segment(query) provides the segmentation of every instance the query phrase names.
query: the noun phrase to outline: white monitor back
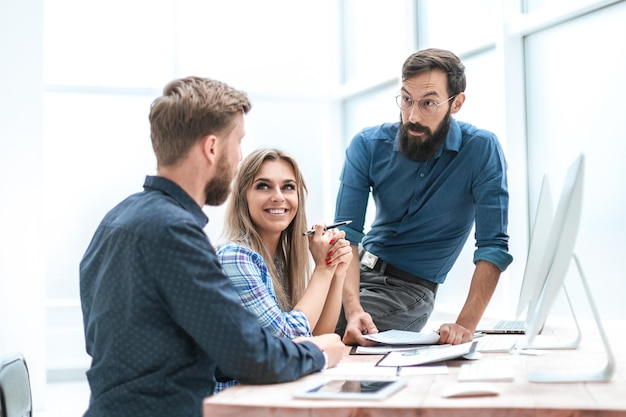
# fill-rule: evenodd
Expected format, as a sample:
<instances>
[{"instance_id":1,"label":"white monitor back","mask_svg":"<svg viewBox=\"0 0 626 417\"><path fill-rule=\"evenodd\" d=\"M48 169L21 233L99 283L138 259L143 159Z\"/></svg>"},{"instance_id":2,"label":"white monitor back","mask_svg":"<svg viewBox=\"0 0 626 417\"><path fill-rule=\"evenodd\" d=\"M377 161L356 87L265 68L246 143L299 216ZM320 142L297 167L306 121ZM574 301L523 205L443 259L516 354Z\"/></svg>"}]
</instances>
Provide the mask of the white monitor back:
<instances>
[{"instance_id":1,"label":"white monitor back","mask_svg":"<svg viewBox=\"0 0 626 417\"><path fill-rule=\"evenodd\" d=\"M545 282L550 265L545 262L544 254L548 245L549 235L553 220L553 205L550 185L547 174L544 174L542 182L535 215L524 273L518 303L516 317L520 317L525 309L527 309L527 315L534 310L539 296Z\"/></svg>"},{"instance_id":2,"label":"white monitor back","mask_svg":"<svg viewBox=\"0 0 626 417\"><path fill-rule=\"evenodd\" d=\"M564 182L545 250L541 268L548 268L545 283L540 289L540 293L536 300L536 305L529 312L526 323L526 345L531 345L534 338L541 330L554 303L563 285L569 264L573 257L573 251L576 241L581 216L584 175L584 155L581 154L570 167Z\"/></svg>"}]
</instances>

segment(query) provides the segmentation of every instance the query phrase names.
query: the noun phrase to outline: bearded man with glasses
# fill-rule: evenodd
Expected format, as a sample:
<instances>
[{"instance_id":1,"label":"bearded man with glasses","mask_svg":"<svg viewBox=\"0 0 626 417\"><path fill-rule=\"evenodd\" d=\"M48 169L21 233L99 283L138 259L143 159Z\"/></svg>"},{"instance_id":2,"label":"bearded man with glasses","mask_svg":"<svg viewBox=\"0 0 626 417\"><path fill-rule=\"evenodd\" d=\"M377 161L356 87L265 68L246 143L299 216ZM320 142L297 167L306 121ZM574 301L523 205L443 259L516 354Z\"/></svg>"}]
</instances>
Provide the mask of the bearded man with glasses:
<instances>
[{"instance_id":1,"label":"bearded man with glasses","mask_svg":"<svg viewBox=\"0 0 626 417\"><path fill-rule=\"evenodd\" d=\"M353 248L353 260L347 273L343 294L343 310L336 330L346 344L371 345L364 335L392 329L421 331L432 313L438 286L445 281L475 225L474 273L466 300L455 322L442 324L438 330L440 343L457 344L471 341L476 327L492 296L501 274L513 260L508 251L508 206L507 165L500 143L494 134L453 118L465 101L465 67L454 53L439 49L427 49L411 54L402 67L402 86L395 100L401 111L400 121L364 129L354 137L347 149L336 204L335 220L353 220L350 225L342 227ZM365 217L370 191L376 206L376 217L365 234Z\"/></svg>"}]
</instances>

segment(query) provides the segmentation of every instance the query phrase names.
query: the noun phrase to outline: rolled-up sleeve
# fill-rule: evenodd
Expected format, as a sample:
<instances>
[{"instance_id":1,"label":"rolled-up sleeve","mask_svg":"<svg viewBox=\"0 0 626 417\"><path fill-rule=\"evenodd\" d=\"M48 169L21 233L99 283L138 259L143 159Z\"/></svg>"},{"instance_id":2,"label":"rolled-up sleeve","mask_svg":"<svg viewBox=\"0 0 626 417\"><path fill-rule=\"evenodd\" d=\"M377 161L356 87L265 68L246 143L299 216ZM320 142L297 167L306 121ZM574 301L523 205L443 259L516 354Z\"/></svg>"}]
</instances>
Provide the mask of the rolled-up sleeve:
<instances>
[{"instance_id":1,"label":"rolled-up sleeve","mask_svg":"<svg viewBox=\"0 0 626 417\"><path fill-rule=\"evenodd\" d=\"M509 237L507 233L509 199L507 179L507 164L501 146L493 134L488 139L480 142L485 148L479 153L486 159L476 166L477 172L472 188L476 210L475 224L476 228L476 249L474 255L474 263L484 260L494 264L503 272L513 260L512 254L508 253L508 243Z\"/></svg>"}]
</instances>

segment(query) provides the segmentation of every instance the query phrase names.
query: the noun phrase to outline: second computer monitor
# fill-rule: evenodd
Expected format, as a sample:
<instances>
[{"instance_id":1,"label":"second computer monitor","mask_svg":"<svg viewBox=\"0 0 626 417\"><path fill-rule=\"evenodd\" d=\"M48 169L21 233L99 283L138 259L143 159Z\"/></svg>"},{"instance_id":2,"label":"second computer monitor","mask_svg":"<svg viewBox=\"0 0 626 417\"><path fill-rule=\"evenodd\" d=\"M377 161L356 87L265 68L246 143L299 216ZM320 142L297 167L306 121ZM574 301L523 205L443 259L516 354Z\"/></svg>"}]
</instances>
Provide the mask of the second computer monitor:
<instances>
[{"instance_id":1,"label":"second computer monitor","mask_svg":"<svg viewBox=\"0 0 626 417\"><path fill-rule=\"evenodd\" d=\"M580 155L569 168L553 219L540 268L547 268L545 283L539 289L540 291L535 304L528 313L526 323L526 344L531 345L534 338L540 331L563 285L569 264L573 257L573 252L576 241L581 216L584 175L584 155Z\"/></svg>"}]
</instances>

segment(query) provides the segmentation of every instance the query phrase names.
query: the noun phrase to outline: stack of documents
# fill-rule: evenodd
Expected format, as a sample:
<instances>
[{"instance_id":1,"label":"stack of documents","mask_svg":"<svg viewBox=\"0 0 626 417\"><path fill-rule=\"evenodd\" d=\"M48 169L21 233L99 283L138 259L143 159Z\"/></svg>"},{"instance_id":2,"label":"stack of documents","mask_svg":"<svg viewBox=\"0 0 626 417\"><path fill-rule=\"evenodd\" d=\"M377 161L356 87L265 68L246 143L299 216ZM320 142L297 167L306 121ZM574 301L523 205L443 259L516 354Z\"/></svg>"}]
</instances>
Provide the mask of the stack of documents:
<instances>
[{"instance_id":1,"label":"stack of documents","mask_svg":"<svg viewBox=\"0 0 626 417\"><path fill-rule=\"evenodd\" d=\"M378 333L366 335L363 337L369 340L388 345L409 345L432 344L438 343L439 339L439 335L436 331L418 332L399 330L389 330Z\"/></svg>"},{"instance_id":2,"label":"stack of documents","mask_svg":"<svg viewBox=\"0 0 626 417\"><path fill-rule=\"evenodd\" d=\"M439 338L439 334L433 331L417 332L398 330L389 330L382 332L363 336L369 340L379 343L377 346L356 346L352 349L351 354L377 355L381 354L385 354L391 351L403 351L415 349L417 347L422 347L430 345L437 345Z\"/></svg>"},{"instance_id":3,"label":"stack of documents","mask_svg":"<svg viewBox=\"0 0 626 417\"><path fill-rule=\"evenodd\" d=\"M377 364L377 366L386 367L402 367L419 365L440 362L451 359L459 358L466 355L472 351L472 345L475 348L476 341L455 345L435 345L424 347L413 348L412 350L398 351L392 351L387 353Z\"/></svg>"}]
</instances>

